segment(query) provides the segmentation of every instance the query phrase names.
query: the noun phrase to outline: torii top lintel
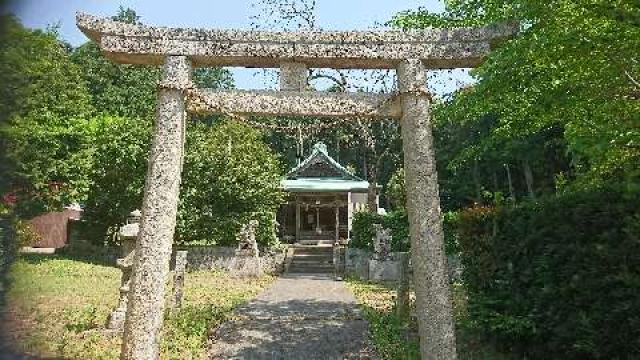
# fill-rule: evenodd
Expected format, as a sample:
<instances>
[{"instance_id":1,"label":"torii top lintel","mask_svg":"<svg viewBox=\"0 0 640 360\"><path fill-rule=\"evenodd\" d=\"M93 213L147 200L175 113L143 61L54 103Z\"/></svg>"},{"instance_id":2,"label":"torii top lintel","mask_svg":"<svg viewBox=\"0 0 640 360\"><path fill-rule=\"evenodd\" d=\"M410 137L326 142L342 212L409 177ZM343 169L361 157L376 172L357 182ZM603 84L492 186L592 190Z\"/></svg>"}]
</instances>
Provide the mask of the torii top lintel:
<instances>
[{"instance_id":1,"label":"torii top lintel","mask_svg":"<svg viewBox=\"0 0 640 360\"><path fill-rule=\"evenodd\" d=\"M103 52L115 62L137 64L162 64L166 55L182 55L190 57L194 66L278 67L284 62L299 62L311 67L374 69L392 69L403 59L421 59L428 68L442 69L477 66L489 52L494 41L513 35L517 32L517 24L503 24L478 28L440 29L429 29L418 31L367 31L359 32L325 31L273 32L250 30L214 30L171 28L129 24L81 13L77 13L77 25L87 36L100 45Z\"/></svg>"}]
</instances>

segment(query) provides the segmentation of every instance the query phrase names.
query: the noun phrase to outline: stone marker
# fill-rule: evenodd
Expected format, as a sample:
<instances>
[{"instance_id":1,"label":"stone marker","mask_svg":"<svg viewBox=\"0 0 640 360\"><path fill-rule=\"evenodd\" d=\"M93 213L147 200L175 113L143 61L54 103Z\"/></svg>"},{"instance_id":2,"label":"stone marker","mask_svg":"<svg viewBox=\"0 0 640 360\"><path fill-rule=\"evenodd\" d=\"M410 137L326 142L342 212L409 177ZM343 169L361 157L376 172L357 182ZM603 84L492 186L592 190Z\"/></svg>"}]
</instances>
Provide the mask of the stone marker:
<instances>
[{"instance_id":1,"label":"stone marker","mask_svg":"<svg viewBox=\"0 0 640 360\"><path fill-rule=\"evenodd\" d=\"M127 309L128 294L130 287L131 274L136 240L139 230L139 224L142 213L138 210L131 212L127 220L127 224L122 226L118 234L121 246L121 257L116 261L116 265L122 272L120 289L119 287L120 295L118 305L110 315L107 324L107 329L118 331L122 331L124 327L125 317Z\"/></svg>"},{"instance_id":2,"label":"stone marker","mask_svg":"<svg viewBox=\"0 0 640 360\"><path fill-rule=\"evenodd\" d=\"M375 230L375 235L373 239L374 252L373 257L377 260L385 260L388 258L391 251L391 241L392 243L391 230L385 228L380 224L374 224L373 226Z\"/></svg>"},{"instance_id":3,"label":"stone marker","mask_svg":"<svg viewBox=\"0 0 640 360\"><path fill-rule=\"evenodd\" d=\"M177 251L175 255L174 279L173 288L173 292L171 300L171 309L173 310L181 308L183 293L184 282L186 273L187 263L187 259L188 251Z\"/></svg>"},{"instance_id":4,"label":"stone marker","mask_svg":"<svg viewBox=\"0 0 640 360\"><path fill-rule=\"evenodd\" d=\"M257 245L256 236L256 230L259 224L257 220L250 220L249 223L242 226L236 237L238 244L236 255L242 256L253 257L259 257L259 250Z\"/></svg>"}]
</instances>

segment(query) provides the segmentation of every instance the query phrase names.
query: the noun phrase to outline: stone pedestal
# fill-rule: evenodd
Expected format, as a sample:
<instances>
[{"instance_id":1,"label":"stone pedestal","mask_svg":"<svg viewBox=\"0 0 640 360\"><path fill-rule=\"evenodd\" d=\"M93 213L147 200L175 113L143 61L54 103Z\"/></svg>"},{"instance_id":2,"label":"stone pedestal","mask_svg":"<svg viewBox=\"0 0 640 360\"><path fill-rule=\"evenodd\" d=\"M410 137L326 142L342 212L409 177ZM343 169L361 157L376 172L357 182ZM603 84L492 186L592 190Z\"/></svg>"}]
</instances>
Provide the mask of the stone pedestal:
<instances>
[{"instance_id":1,"label":"stone pedestal","mask_svg":"<svg viewBox=\"0 0 640 360\"><path fill-rule=\"evenodd\" d=\"M260 257L248 256L237 256L233 261L232 267L234 270L231 275L235 277L258 277L264 274Z\"/></svg>"},{"instance_id":2,"label":"stone pedestal","mask_svg":"<svg viewBox=\"0 0 640 360\"><path fill-rule=\"evenodd\" d=\"M370 281L395 281L401 279L401 262L397 260L388 259L382 260L374 259L370 259L368 265L369 263L369 268L368 272Z\"/></svg>"}]
</instances>

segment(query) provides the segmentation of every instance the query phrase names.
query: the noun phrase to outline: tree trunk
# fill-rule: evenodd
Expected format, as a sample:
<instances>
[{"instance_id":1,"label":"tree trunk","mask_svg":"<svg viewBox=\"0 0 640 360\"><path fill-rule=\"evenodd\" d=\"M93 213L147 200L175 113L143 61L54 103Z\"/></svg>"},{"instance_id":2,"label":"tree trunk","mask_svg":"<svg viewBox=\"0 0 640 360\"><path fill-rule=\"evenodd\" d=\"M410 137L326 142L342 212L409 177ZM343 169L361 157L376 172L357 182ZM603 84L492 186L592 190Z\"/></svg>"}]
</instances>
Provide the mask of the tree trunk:
<instances>
[{"instance_id":1,"label":"tree trunk","mask_svg":"<svg viewBox=\"0 0 640 360\"><path fill-rule=\"evenodd\" d=\"M374 212L372 213L377 213L377 172L374 168L370 168L369 184L367 198L368 207L369 211Z\"/></svg>"},{"instance_id":2,"label":"tree trunk","mask_svg":"<svg viewBox=\"0 0 640 360\"><path fill-rule=\"evenodd\" d=\"M533 176L532 170L528 160L524 160L523 163L523 167L526 185L529 196L531 199L535 199L536 197L535 195L533 181L534 181Z\"/></svg>"},{"instance_id":3,"label":"tree trunk","mask_svg":"<svg viewBox=\"0 0 640 360\"><path fill-rule=\"evenodd\" d=\"M505 164L504 166L505 166L508 182L510 196L513 202L517 201L516 200L516 196L514 190L511 174L509 164Z\"/></svg>"}]
</instances>

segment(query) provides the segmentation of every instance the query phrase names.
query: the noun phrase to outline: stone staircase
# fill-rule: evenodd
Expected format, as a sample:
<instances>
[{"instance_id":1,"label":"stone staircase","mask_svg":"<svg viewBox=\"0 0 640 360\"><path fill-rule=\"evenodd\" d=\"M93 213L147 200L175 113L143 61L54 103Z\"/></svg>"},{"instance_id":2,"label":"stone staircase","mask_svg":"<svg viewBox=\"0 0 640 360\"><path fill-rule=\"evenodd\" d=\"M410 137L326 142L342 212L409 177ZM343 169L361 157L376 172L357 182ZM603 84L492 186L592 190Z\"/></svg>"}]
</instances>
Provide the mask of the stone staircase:
<instances>
[{"instance_id":1,"label":"stone staircase","mask_svg":"<svg viewBox=\"0 0 640 360\"><path fill-rule=\"evenodd\" d=\"M320 274L326 274L333 273L334 269L333 260L333 248L330 246L293 245L293 255L287 269L287 273Z\"/></svg>"}]
</instances>

